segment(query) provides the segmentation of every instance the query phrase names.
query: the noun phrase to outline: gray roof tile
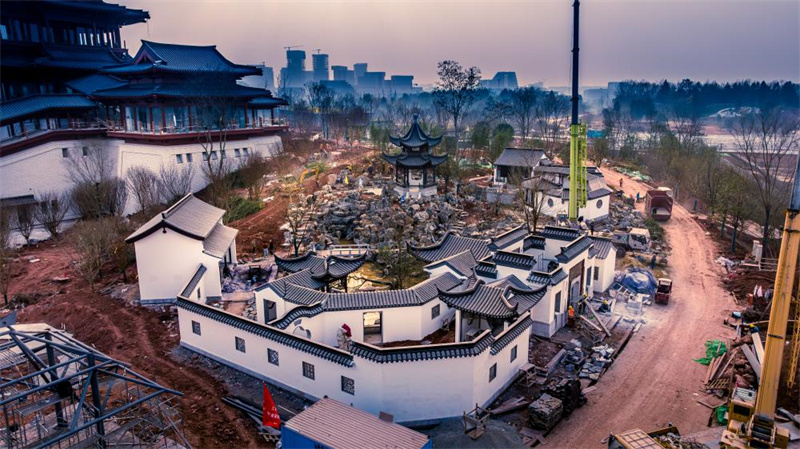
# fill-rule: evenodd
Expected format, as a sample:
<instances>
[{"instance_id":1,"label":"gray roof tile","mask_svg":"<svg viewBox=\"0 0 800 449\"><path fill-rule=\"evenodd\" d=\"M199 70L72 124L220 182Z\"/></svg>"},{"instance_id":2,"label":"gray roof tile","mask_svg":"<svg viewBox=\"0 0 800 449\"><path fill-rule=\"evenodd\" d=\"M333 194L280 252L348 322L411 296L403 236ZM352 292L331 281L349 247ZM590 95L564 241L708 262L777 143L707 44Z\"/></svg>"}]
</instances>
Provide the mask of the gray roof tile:
<instances>
[{"instance_id":1,"label":"gray roof tile","mask_svg":"<svg viewBox=\"0 0 800 449\"><path fill-rule=\"evenodd\" d=\"M96 103L82 95L76 94L37 94L2 102L0 109L0 122L5 122L33 115L40 114L46 111L60 111L89 109L97 107Z\"/></svg>"},{"instance_id":2,"label":"gray roof tile","mask_svg":"<svg viewBox=\"0 0 800 449\"><path fill-rule=\"evenodd\" d=\"M560 263L567 263L591 247L592 243L588 236L584 235L576 241L572 242L567 246L562 248L561 252L555 256Z\"/></svg>"},{"instance_id":3,"label":"gray roof tile","mask_svg":"<svg viewBox=\"0 0 800 449\"><path fill-rule=\"evenodd\" d=\"M195 239L202 240L209 236L226 211L199 200L190 193L168 209L154 217L127 238L125 242L132 243L163 227L166 227Z\"/></svg>"},{"instance_id":4,"label":"gray roof tile","mask_svg":"<svg viewBox=\"0 0 800 449\"><path fill-rule=\"evenodd\" d=\"M412 254L421 260L430 263L436 262L467 250L471 251L475 259L479 260L489 255L488 240L477 239L458 236L448 231L439 242L429 246L416 246L409 244L409 249Z\"/></svg>"},{"instance_id":5,"label":"gray roof tile","mask_svg":"<svg viewBox=\"0 0 800 449\"><path fill-rule=\"evenodd\" d=\"M489 246L491 250L503 249L525 238L529 233L526 225L522 224L491 239Z\"/></svg>"},{"instance_id":6,"label":"gray roof tile","mask_svg":"<svg viewBox=\"0 0 800 449\"><path fill-rule=\"evenodd\" d=\"M423 268L432 269L445 265L449 267L461 276L469 277L473 274L473 270L477 263L474 256L471 251L467 250L436 262L427 265Z\"/></svg>"},{"instance_id":7,"label":"gray roof tile","mask_svg":"<svg viewBox=\"0 0 800 449\"><path fill-rule=\"evenodd\" d=\"M538 165L544 156L544 150L538 149L506 148L501 154L499 158L495 161L494 165L500 165L512 167L534 167Z\"/></svg>"},{"instance_id":8,"label":"gray roof tile","mask_svg":"<svg viewBox=\"0 0 800 449\"><path fill-rule=\"evenodd\" d=\"M223 258L225 254L231 246L235 239L238 233L238 230L218 223L204 240L203 245L205 253L217 258Z\"/></svg>"}]
</instances>

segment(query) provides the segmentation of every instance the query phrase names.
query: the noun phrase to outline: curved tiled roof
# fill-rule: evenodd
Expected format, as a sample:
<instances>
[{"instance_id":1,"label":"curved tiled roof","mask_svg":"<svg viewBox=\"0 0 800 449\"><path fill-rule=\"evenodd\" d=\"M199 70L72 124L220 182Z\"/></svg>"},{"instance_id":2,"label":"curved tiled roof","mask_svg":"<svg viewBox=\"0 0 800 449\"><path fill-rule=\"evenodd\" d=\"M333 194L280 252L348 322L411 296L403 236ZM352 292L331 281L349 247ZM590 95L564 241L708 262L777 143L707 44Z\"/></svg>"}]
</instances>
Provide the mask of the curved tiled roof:
<instances>
[{"instance_id":1,"label":"curved tiled roof","mask_svg":"<svg viewBox=\"0 0 800 449\"><path fill-rule=\"evenodd\" d=\"M470 250L466 250L457 254L433 263L429 264L424 267L426 269L434 269L441 266L446 265L458 274L465 277L473 276L473 270L477 264L474 256Z\"/></svg>"},{"instance_id":2,"label":"curved tiled roof","mask_svg":"<svg viewBox=\"0 0 800 449\"><path fill-rule=\"evenodd\" d=\"M535 249L544 250L546 245L546 238L536 235L528 235L523 242L523 251L533 248Z\"/></svg>"},{"instance_id":3,"label":"curved tiled roof","mask_svg":"<svg viewBox=\"0 0 800 449\"><path fill-rule=\"evenodd\" d=\"M587 250L592 246L592 242L588 236L584 235L572 242L567 246L562 248L560 253L555 256L560 263L564 263L568 262Z\"/></svg>"},{"instance_id":4,"label":"curved tiled roof","mask_svg":"<svg viewBox=\"0 0 800 449\"><path fill-rule=\"evenodd\" d=\"M470 250L477 261L489 255L488 240L477 239L458 236L448 231L440 241L428 246L416 246L408 243L410 252L416 257L430 264L460 253L466 250Z\"/></svg>"},{"instance_id":5,"label":"curved tiled roof","mask_svg":"<svg viewBox=\"0 0 800 449\"><path fill-rule=\"evenodd\" d=\"M527 281L535 284L542 285L556 285L567 277L567 273L563 269L559 268L553 272L547 273L543 272L533 271L528 275Z\"/></svg>"},{"instance_id":6,"label":"curved tiled roof","mask_svg":"<svg viewBox=\"0 0 800 449\"><path fill-rule=\"evenodd\" d=\"M492 256L491 261L496 265L504 266L524 270L531 270L536 264L535 256L522 253L503 251L498 251Z\"/></svg>"},{"instance_id":7,"label":"curved tiled roof","mask_svg":"<svg viewBox=\"0 0 800 449\"><path fill-rule=\"evenodd\" d=\"M597 257L601 259L607 258L613 246L612 242L610 238L595 236L590 237L593 244L589 254L590 257Z\"/></svg>"},{"instance_id":8,"label":"curved tiled roof","mask_svg":"<svg viewBox=\"0 0 800 449\"><path fill-rule=\"evenodd\" d=\"M497 336L491 346L491 354L495 355L497 354L532 325L532 319L530 318L530 314L525 314L507 329L502 333Z\"/></svg>"},{"instance_id":9,"label":"curved tiled roof","mask_svg":"<svg viewBox=\"0 0 800 449\"><path fill-rule=\"evenodd\" d=\"M407 347L380 348L354 340L351 344L351 353L355 356L379 363L390 363L468 357L476 356L482 353L491 346L494 341L489 330L483 332L479 338L469 342L414 346Z\"/></svg>"},{"instance_id":10,"label":"curved tiled roof","mask_svg":"<svg viewBox=\"0 0 800 449\"><path fill-rule=\"evenodd\" d=\"M393 155L382 153L382 158L392 165L407 167L422 167L428 165L437 166L447 161L447 155L436 156L429 153L418 153L412 152L410 153L401 153Z\"/></svg>"},{"instance_id":11,"label":"curved tiled roof","mask_svg":"<svg viewBox=\"0 0 800 449\"><path fill-rule=\"evenodd\" d=\"M74 111L91 109L97 106L95 102L81 95L75 94L37 94L2 102L0 109L0 122L5 122L48 111Z\"/></svg>"},{"instance_id":12,"label":"curved tiled roof","mask_svg":"<svg viewBox=\"0 0 800 449\"><path fill-rule=\"evenodd\" d=\"M489 248L493 250L503 249L525 238L529 233L526 225L522 224L491 239L491 242Z\"/></svg>"},{"instance_id":13,"label":"curved tiled roof","mask_svg":"<svg viewBox=\"0 0 800 449\"><path fill-rule=\"evenodd\" d=\"M160 43L142 40L142 45L134 58L134 63L106 69L106 73L113 73L123 75L131 75L142 74L152 71L182 73L200 73L207 72L228 73L236 76L255 75L260 75L261 71L257 67L234 64L223 56L214 46L200 46Z\"/></svg>"},{"instance_id":14,"label":"curved tiled roof","mask_svg":"<svg viewBox=\"0 0 800 449\"><path fill-rule=\"evenodd\" d=\"M538 149L507 148L505 148L499 157L493 164L512 167L536 167L545 156L544 150Z\"/></svg>"},{"instance_id":15,"label":"curved tiled roof","mask_svg":"<svg viewBox=\"0 0 800 449\"><path fill-rule=\"evenodd\" d=\"M276 279L269 283L256 289L256 291L260 291L266 288L270 288L279 296L292 302L293 297L286 299L287 290L287 286L293 285L313 290L317 290L322 288L328 284L313 277L311 273L308 269L304 269L295 273Z\"/></svg>"},{"instance_id":16,"label":"curved tiled roof","mask_svg":"<svg viewBox=\"0 0 800 449\"><path fill-rule=\"evenodd\" d=\"M582 235L580 230L570 228L553 226L545 226L545 228L536 234L547 239L552 239L566 241L572 241L576 239Z\"/></svg>"},{"instance_id":17,"label":"curved tiled roof","mask_svg":"<svg viewBox=\"0 0 800 449\"><path fill-rule=\"evenodd\" d=\"M413 117L412 125L404 135L399 137L391 136L389 138L392 144L406 148L418 148L426 146L431 148L439 144L442 140L442 136L435 138L429 136L424 132L419 124L419 117L415 114Z\"/></svg>"},{"instance_id":18,"label":"curved tiled roof","mask_svg":"<svg viewBox=\"0 0 800 449\"><path fill-rule=\"evenodd\" d=\"M348 257L333 255L326 257L317 256L314 251L310 251L303 255L295 257L285 257L275 256L275 263L282 270L292 273L297 273L303 270L308 270L311 275L316 279L322 282L328 283L340 279L357 270L366 262L366 254L362 254L357 257Z\"/></svg>"},{"instance_id":19,"label":"curved tiled roof","mask_svg":"<svg viewBox=\"0 0 800 449\"><path fill-rule=\"evenodd\" d=\"M472 313L489 318L504 319L509 319L517 316L517 307L508 302L505 296L507 288L502 288L490 287L480 281L472 288L464 291L456 292L440 292L440 299L449 306L462 311Z\"/></svg>"},{"instance_id":20,"label":"curved tiled roof","mask_svg":"<svg viewBox=\"0 0 800 449\"><path fill-rule=\"evenodd\" d=\"M225 254L231 246L238 232L236 229L218 223L212 230L210 234L203 240L203 252L217 258L223 258Z\"/></svg>"},{"instance_id":21,"label":"curved tiled roof","mask_svg":"<svg viewBox=\"0 0 800 449\"><path fill-rule=\"evenodd\" d=\"M172 206L154 217L125 239L127 243L132 243L148 235L157 230L165 227L195 239L202 240L209 236L223 216L225 212L224 210L213 206L198 199L190 193Z\"/></svg>"},{"instance_id":22,"label":"curved tiled roof","mask_svg":"<svg viewBox=\"0 0 800 449\"><path fill-rule=\"evenodd\" d=\"M384 290L363 292L341 293L329 293L323 307L327 311L378 308L416 306L421 305L439 296L440 291L449 291L463 282L451 273L444 273L438 276L428 279L408 289L396 290Z\"/></svg>"},{"instance_id":23,"label":"curved tiled roof","mask_svg":"<svg viewBox=\"0 0 800 449\"><path fill-rule=\"evenodd\" d=\"M321 304L316 304L312 306L300 306L293 309L283 317L268 324L279 329L286 329L287 327L298 319L302 318L311 317L321 314L325 310Z\"/></svg>"}]
</instances>

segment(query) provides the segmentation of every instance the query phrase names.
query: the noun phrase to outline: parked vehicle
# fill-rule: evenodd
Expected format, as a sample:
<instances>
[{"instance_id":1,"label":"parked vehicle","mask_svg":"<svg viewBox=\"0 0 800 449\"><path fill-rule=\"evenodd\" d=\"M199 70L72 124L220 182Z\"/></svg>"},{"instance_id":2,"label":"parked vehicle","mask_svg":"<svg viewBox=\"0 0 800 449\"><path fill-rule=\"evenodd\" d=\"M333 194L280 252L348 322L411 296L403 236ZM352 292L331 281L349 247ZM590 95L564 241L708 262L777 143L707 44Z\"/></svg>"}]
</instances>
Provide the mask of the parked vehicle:
<instances>
[{"instance_id":1,"label":"parked vehicle","mask_svg":"<svg viewBox=\"0 0 800 449\"><path fill-rule=\"evenodd\" d=\"M646 203L645 208L646 215L658 221L667 221L671 216L673 204L673 193L671 189L664 187L656 189L648 190L645 199Z\"/></svg>"},{"instance_id":2,"label":"parked vehicle","mask_svg":"<svg viewBox=\"0 0 800 449\"><path fill-rule=\"evenodd\" d=\"M632 228L629 232L619 231L615 231L612 236L612 243L618 251L618 257L623 257L628 250L639 251L646 251L650 249L651 243L651 236L648 229L640 228Z\"/></svg>"},{"instance_id":3,"label":"parked vehicle","mask_svg":"<svg viewBox=\"0 0 800 449\"><path fill-rule=\"evenodd\" d=\"M608 439L608 449L663 449L663 447L655 438L664 435L671 434L679 436L680 434L677 428L671 425L668 427L647 433L640 429L634 429L624 432L611 434Z\"/></svg>"},{"instance_id":4,"label":"parked vehicle","mask_svg":"<svg viewBox=\"0 0 800 449\"><path fill-rule=\"evenodd\" d=\"M666 305L669 303L673 282L670 278L659 278L655 295L655 303L660 304Z\"/></svg>"}]
</instances>

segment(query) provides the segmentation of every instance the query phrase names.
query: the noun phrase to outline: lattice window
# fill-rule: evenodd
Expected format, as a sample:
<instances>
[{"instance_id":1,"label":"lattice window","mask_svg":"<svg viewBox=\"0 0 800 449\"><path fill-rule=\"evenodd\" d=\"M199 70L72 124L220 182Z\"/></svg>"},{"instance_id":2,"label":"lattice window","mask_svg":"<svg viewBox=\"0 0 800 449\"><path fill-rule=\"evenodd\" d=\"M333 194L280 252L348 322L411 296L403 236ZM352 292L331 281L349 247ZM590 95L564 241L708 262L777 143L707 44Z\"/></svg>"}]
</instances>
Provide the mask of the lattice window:
<instances>
[{"instance_id":1,"label":"lattice window","mask_svg":"<svg viewBox=\"0 0 800 449\"><path fill-rule=\"evenodd\" d=\"M510 361L513 362L517 357L517 350L518 350L517 346L514 346L511 350L510 357Z\"/></svg>"},{"instance_id":2,"label":"lattice window","mask_svg":"<svg viewBox=\"0 0 800 449\"><path fill-rule=\"evenodd\" d=\"M315 369L314 365L306 362L303 362L303 376L313 380L314 378L315 380Z\"/></svg>"},{"instance_id":3,"label":"lattice window","mask_svg":"<svg viewBox=\"0 0 800 449\"><path fill-rule=\"evenodd\" d=\"M433 319L437 318L440 314L440 305L437 304L437 305L432 308L431 311L431 319Z\"/></svg>"},{"instance_id":4,"label":"lattice window","mask_svg":"<svg viewBox=\"0 0 800 449\"><path fill-rule=\"evenodd\" d=\"M245 341L244 339L239 337L235 337L235 346L236 350L241 352L244 353L246 352L246 346Z\"/></svg>"},{"instance_id":5,"label":"lattice window","mask_svg":"<svg viewBox=\"0 0 800 449\"><path fill-rule=\"evenodd\" d=\"M341 376L341 388L343 392L353 395L355 394L355 382L353 379L343 376Z\"/></svg>"},{"instance_id":6,"label":"lattice window","mask_svg":"<svg viewBox=\"0 0 800 449\"><path fill-rule=\"evenodd\" d=\"M496 377L497 373L497 364L495 363L490 367L489 374L489 382L493 381Z\"/></svg>"},{"instance_id":7,"label":"lattice window","mask_svg":"<svg viewBox=\"0 0 800 449\"><path fill-rule=\"evenodd\" d=\"M192 332L197 335L201 335L201 326L199 322L193 321L191 323L192 328Z\"/></svg>"},{"instance_id":8,"label":"lattice window","mask_svg":"<svg viewBox=\"0 0 800 449\"><path fill-rule=\"evenodd\" d=\"M269 363L274 365L279 366L279 355L278 351L272 349L268 349L268 359Z\"/></svg>"}]
</instances>

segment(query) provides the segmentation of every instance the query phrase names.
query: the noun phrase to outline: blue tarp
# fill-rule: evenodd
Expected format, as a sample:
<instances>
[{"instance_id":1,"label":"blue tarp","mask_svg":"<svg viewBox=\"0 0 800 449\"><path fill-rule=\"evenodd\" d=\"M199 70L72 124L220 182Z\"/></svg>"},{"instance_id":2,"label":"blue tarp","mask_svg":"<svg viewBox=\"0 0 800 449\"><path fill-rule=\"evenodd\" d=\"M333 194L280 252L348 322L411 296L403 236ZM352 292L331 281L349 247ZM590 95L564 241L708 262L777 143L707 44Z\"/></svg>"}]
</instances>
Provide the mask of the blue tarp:
<instances>
[{"instance_id":1,"label":"blue tarp","mask_svg":"<svg viewBox=\"0 0 800 449\"><path fill-rule=\"evenodd\" d=\"M621 284L627 288L638 293L652 295L654 294L657 286L657 281L651 271L641 268L629 267L622 276Z\"/></svg>"}]
</instances>

